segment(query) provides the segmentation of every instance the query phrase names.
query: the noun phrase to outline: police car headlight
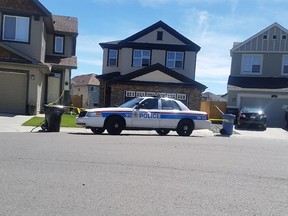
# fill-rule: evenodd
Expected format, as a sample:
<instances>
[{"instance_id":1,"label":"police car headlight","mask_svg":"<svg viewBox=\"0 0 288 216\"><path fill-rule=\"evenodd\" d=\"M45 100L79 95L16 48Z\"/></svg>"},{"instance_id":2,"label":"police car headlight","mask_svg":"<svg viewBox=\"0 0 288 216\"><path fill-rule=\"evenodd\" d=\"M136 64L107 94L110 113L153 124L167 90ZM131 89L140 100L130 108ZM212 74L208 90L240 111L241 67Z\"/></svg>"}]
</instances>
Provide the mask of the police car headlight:
<instances>
[{"instance_id":1,"label":"police car headlight","mask_svg":"<svg viewBox=\"0 0 288 216\"><path fill-rule=\"evenodd\" d=\"M103 115L99 112L87 112L86 117L100 117Z\"/></svg>"}]
</instances>

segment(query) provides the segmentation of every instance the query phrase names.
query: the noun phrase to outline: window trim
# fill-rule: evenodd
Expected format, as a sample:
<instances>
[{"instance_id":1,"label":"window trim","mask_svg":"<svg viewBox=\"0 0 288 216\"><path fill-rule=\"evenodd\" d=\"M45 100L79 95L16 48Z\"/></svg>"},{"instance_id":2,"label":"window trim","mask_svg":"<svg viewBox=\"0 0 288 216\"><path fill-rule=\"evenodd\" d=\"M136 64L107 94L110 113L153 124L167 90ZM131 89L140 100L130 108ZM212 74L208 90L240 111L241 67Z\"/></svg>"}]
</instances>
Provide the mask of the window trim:
<instances>
[{"instance_id":1,"label":"window trim","mask_svg":"<svg viewBox=\"0 0 288 216\"><path fill-rule=\"evenodd\" d=\"M182 70L184 69L185 57L185 51L175 51L167 50L166 53L165 61L165 65L166 67L171 69ZM175 53L174 60L174 65L173 67L169 67L167 63L168 63L168 53L170 52ZM176 67L176 55L177 53L181 53L183 54L182 59L182 67L180 68Z\"/></svg>"},{"instance_id":2,"label":"window trim","mask_svg":"<svg viewBox=\"0 0 288 216\"><path fill-rule=\"evenodd\" d=\"M288 76L288 73L284 73L284 69L285 63L284 65L285 60L284 62L285 58L287 58L287 65L286 65L288 68L288 55L283 55L282 58L281 74L281 75Z\"/></svg>"},{"instance_id":3,"label":"window trim","mask_svg":"<svg viewBox=\"0 0 288 216\"><path fill-rule=\"evenodd\" d=\"M262 73L263 63L263 55L261 54L244 54L243 56L242 54L241 70L241 74L259 75L263 74ZM260 57L260 68L259 73L252 72L252 68L251 66L251 70L250 72L244 71L244 60L245 56L252 57ZM250 65L253 66L253 65L254 64Z\"/></svg>"},{"instance_id":4,"label":"window trim","mask_svg":"<svg viewBox=\"0 0 288 216\"><path fill-rule=\"evenodd\" d=\"M4 41L8 41L18 43L26 43L26 44L30 43L31 22L31 18L30 16L16 15L7 14L3 14L2 16L2 20L1 33L2 34L1 39ZM28 20L28 24L27 37L27 41L25 40L17 40L16 38L17 22L17 18L21 18L26 19ZM16 22L15 35L15 39L5 39L5 18L7 17L12 17L16 18Z\"/></svg>"},{"instance_id":5,"label":"window trim","mask_svg":"<svg viewBox=\"0 0 288 216\"><path fill-rule=\"evenodd\" d=\"M53 53L58 54L64 54L65 46L65 36L61 35L54 35L54 42L53 49ZM62 50L60 51L56 50L56 39L58 38L62 38Z\"/></svg>"},{"instance_id":6,"label":"window trim","mask_svg":"<svg viewBox=\"0 0 288 216\"><path fill-rule=\"evenodd\" d=\"M151 65L151 54L152 54L151 50L147 49L133 49L132 60L132 67L147 67ZM141 57L139 58L136 59L140 59L141 64L139 65L134 65L135 53L136 50L141 51ZM143 58L143 51L148 51L149 53L149 61L148 65L144 64L143 63L143 59L147 59L145 58Z\"/></svg>"},{"instance_id":7,"label":"window trim","mask_svg":"<svg viewBox=\"0 0 288 216\"><path fill-rule=\"evenodd\" d=\"M108 49L107 64L108 67L118 67L118 60L119 54L119 50L115 49ZM114 65L110 64L110 59L114 59L114 57L112 58L110 58L110 51L116 51L116 59L115 57L116 61L116 64Z\"/></svg>"}]
</instances>

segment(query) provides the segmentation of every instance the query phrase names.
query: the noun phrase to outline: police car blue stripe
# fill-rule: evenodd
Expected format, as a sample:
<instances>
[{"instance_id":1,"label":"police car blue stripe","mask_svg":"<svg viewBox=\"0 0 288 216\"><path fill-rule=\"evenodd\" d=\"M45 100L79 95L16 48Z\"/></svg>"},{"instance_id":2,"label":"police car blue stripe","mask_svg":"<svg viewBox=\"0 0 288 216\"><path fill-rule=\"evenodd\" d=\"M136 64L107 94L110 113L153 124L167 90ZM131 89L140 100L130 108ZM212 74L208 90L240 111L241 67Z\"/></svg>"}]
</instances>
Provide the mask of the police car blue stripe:
<instances>
[{"instance_id":1,"label":"police car blue stripe","mask_svg":"<svg viewBox=\"0 0 288 216\"><path fill-rule=\"evenodd\" d=\"M204 115L195 115L179 113L166 113L154 112L150 114L140 112L140 118L151 118L170 119L179 119L188 118L194 120L206 120L206 116ZM124 118L132 118L132 112L103 112L101 116L105 118L111 115L119 115L123 117Z\"/></svg>"}]
</instances>

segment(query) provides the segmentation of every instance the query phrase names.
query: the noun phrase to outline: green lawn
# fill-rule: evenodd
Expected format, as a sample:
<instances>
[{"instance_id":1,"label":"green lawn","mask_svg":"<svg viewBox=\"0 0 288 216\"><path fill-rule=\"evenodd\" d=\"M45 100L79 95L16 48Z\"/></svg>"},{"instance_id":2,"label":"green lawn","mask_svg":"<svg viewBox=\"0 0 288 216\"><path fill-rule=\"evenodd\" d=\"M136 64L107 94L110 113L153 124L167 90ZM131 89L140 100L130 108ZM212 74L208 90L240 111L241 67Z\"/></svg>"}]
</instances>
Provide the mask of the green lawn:
<instances>
[{"instance_id":1,"label":"green lawn","mask_svg":"<svg viewBox=\"0 0 288 216\"><path fill-rule=\"evenodd\" d=\"M61 120L61 127L82 127L75 124L75 119L77 115L65 114L63 114ZM34 116L36 117L33 117L21 125L24 126L40 126L44 123L45 119L44 117L40 117Z\"/></svg>"}]
</instances>

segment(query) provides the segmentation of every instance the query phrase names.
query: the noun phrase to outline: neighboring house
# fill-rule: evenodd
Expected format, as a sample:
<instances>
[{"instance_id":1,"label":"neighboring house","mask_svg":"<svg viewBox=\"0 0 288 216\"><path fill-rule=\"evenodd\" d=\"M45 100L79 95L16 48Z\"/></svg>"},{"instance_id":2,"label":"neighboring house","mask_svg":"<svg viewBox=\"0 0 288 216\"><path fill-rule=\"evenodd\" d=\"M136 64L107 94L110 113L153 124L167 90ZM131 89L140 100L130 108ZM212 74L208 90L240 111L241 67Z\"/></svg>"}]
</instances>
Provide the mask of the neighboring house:
<instances>
[{"instance_id":1,"label":"neighboring house","mask_svg":"<svg viewBox=\"0 0 288 216\"><path fill-rule=\"evenodd\" d=\"M43 105L52 102L64 104L69 104L70 90L71 70L77 68L77 60L75 55L76 47L76 40L78 33L78 18L52 15L38 0L10 0L8 1L0 1L0 82L0 113L27 114L36 114L43 110Z\"/></svg>"},{"instance_id":2,"label":"neighboring house","mask_svg":"<svg viewBox=\"0 0 288 216\"><path fill-rule=\"evenodd\" d=\"M175 98L184 102L191 109L200 110L201 94L207 87L195 81L196 57L200 47L173 29L163 22L160 21L147 28L123 40L99 44L103 49L103 68L102 75L96 76L100 81L100 106L112 106L119 105L124 102L138 96L153 96L157 95Z\"/></svg>"},{"instance_id":3,"label":"neighboring house","mask_svg":"<svg viewBox=\"0 0 288 216\"><path fill-rule=\"evenodd\" d=\"M204 92L202 95L202 101L214 101L227 102L227 94L221 95L215 95L214 93L210 92Z\"/></svg>"},{"instance_id":4,"label":"neighboring house","mask_svg":"<svg viewBox=\"0 0 288 216\"><path fill-rule=\"evenodd\" d=\"M81 107L86 108L98 107L99 103L99 88L100 84L98 79L97 79L95 74L91 74L81 75L73 77L72 80L72 84L71 93L72 97L77 96L81 98ZM75 105L77 104L72 103Z\"/></svg>"},{"instance_id":5,"label":"neighboring house","mask_svg":"<svg viewBox=\"0 0 288 216\"><path fill-rule=\"evenodd\" d=\"M231 51L232 62L231 63L231 73L228 82L228 110L232 113L236 113L244 106L258 106L263 107L268 117L267 120L267 126L272 127L284 127L285 111L288 105L288 30L277 23L275 23L241 43L235 43Z\"/></svg>"}]
</instances>

